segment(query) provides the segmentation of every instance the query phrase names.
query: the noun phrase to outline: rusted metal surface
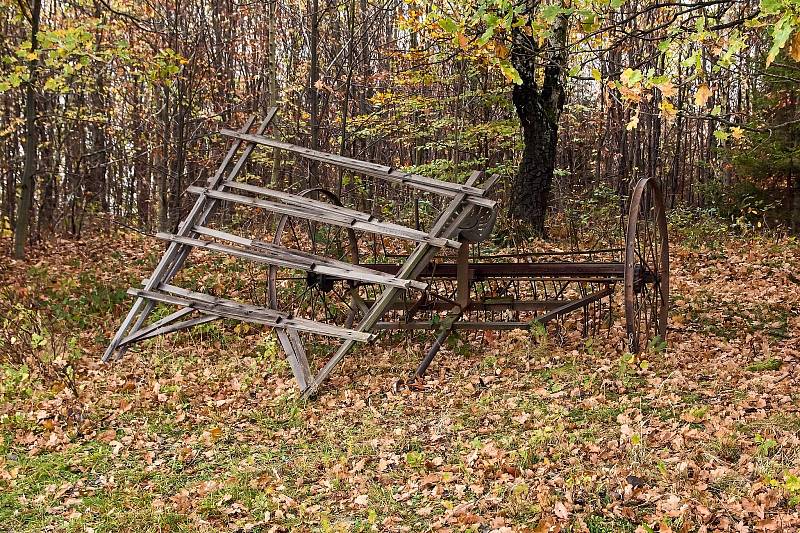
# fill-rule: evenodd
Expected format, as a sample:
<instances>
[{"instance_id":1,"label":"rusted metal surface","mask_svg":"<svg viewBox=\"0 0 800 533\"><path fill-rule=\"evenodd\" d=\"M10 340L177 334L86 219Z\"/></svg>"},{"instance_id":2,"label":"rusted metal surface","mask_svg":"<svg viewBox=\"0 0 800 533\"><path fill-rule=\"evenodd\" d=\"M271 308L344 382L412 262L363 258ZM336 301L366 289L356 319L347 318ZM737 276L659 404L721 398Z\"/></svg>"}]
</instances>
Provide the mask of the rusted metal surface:
<instances>
[{"instance_id":1,"label":"rusted metal surface","mask_svg":"<svg viewBox=\"0 0 800 533\"><path fill-rule=\"evenodd\" d=\"M557 279L563 278L583 280L590 280L594 278L600 278L604 280L622 280L625 268L623 263L572 263L568 262L550 263L475 263L469 262L468 267L471 280L480 280L502 278L524 278L543 277ZM456 278L459 267L457 263L430 263L419 273L418 280L432 275L448 278ZM397 274L401 265L385 263L369 264L369 268L389 274Z\"/></svg>"}]
</instances>

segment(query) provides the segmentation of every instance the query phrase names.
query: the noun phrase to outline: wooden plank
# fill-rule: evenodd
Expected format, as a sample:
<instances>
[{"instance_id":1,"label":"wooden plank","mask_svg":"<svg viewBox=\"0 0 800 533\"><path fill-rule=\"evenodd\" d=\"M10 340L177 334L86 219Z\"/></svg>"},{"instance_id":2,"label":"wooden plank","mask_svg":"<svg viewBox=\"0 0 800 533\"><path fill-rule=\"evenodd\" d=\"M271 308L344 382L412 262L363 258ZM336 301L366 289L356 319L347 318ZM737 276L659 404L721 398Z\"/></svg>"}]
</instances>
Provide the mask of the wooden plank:
<instances>
[{"instance_id":1,"label":"wooden plank","mask_svg":"<svg viewBox=\"0 0 800 533\"><path fill-rule=\"evenodd\" d=\"M259 250L270 250L280 254L287 254L295 258L306 260L316 264L343 268L355 272L362 272L367 275L375 275L376 271L372 269L370 264L356 264L316 255L305 251L283 247L275 244L243 237L206 227L197 226L193 229L198 234L223 240ZM401 288L413 288L422 290L427 288L427 283L414 280ZM398 283L405 283L409 280L402 280L393 274L388 274L394 279L398 280Z\"/></svg>"},{"instance_id":2,"label":"wooden plank","mask_svg":"<svg viewBox=\"0 0 800 533\"><path fill-rule=\"evenodd\" d=\"M349 329L341 328L312 320L298 319L271 309L253 306L184 289L170 285L162 285L158 287L160 292L132 288L128 290L128 294L169 304L192 308L205 313L243 321L252 322L279 328L291 328L316 334L341 338L347 340L362 342L371 341L374 335Z\"/></svg>"},{"instance_id":3,"label":"wooden plank","mask_svg":"<svg viewBox=\"0 0 800 533\"><path fill-rule=\"evenodd\" d=\"M184 308L173 313L151 324L147 327L139 330L120 341L119 345L120 347L130 343L138 342L143 336L148 334L151 332L182 318L188 314L192 313L193 309Z\"/></svg>"},{"instance_id":4,"label":"wooden plank","mask_svg":"<svg viewBox=\"0 0 800 533\"><path fill-rule=\"evenodd\" d=\"M196 187L189 187L187 191L194 194L203 194L211 198L228 201L244 205L261 208L277 214L287 215L332 225L414 241L427 243L438 248L445 247L460 248L460 242L449 239L432 237L424 232L403 226L384 222L363 222L345 214L339 215L330 211L320 211L283 204L246 196L218 191L213 191Z\"/></svg>"},{"instance_id":5,"label":"wooden plank","mask_svg":"<svg viewBox=\"0 0 800 533\"><path fill-rule=\"evenodd\" d=\"M187 320L173 323L151 330L137 338L135 342L140 342L157 336L164 335L193 327L202 324L217 320L221 318L220 316L211 314L203 314L203 315ZM195 309L188 308L191 312Z\"/></svg>"},{"instance_id":6,"label":"wooden plank","mask_svg":"<svg viewBox=\"0 0 800 533\"><path fill-rule=\"evenodd\" d=\"M249 184L228 181L223 184L227 188L248 192L280 200L286 204L299 206L322 211L330 211L339 214L345 214L361 221L368 222L378 220L377 218L367 213L326 202L304 197L296 194L287 193Z\"/></svg>"},{"instance_id":7,"label":"wooden plank","mask_svg":"<svg viewBox=\"0 0 800 533\"><path fill-rule=\"evenodd\" d=\"M405 289L412 288L424 289L427 284L414 280L406 280L356 265L311 254L300 255L287 248L262 242L258 250L247 250L222 244L164 233L156 233L157 238L171 242L178 242L193 247L217 252L261 263L274 265L280 267L312 272L338 278L397 287Z\"/></svg>"},{"instance_id":8,"label":"wooden plank","mask_svg":"<svg viewBox=\"0 0 800 533\"><path fill-rule=\"evenodd\" d=\"M305 158L327 163L361 173L437 194L452 196L462 193L470 194L469 202L486 207L493 207L496 202L483 198L485 191L481 188L443 181L412 173L405 172L386 166L311 149L269 138L262 135L242 133L227 129L222 129L219 133L226 136L292 152Z\"/></svg>"},{"instance_id":9,"label":"wooden plank","mask_svg":"<svg viewBox=\"0 0 800 533\"><path fill-rule=\"evenodd\" d=\"M303 344L296 330L287 328L279 328L275 330L279 341L287 358L300 390L304 390L312 378L312 375Z\"/></svg>"}]
</instances>

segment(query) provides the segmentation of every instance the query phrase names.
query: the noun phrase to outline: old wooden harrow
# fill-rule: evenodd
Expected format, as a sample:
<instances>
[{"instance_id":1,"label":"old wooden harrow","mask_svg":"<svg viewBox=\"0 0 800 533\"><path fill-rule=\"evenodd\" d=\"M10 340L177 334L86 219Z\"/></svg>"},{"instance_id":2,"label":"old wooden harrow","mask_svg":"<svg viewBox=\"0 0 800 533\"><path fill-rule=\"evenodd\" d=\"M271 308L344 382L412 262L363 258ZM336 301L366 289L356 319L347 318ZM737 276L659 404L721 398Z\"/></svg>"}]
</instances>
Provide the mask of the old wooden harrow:
<instances>
[{"instance_id":1,"label":"old wooden harrow","mask_svg":"<svg viewBox=\"0 0 800 533\"><path fill-rule=\"evenodd\" d=\"M379 164L313 150L263 135L276 113L273 108L253 132L254 116L239 131L221 130L233 143L219 167L203 187L189 186L188 193L198 196L195 204L174 234L157 234L169 246L143 287L128 290L137 299L104 354L104 361L143 340L220 319L232 319L273 327L303 395L312 395L355 344L371 342L381 330L427 330L437 332L415 372L421 377L451 332L529 328L583 309L584 323L608 319L587 313L591 306L601 310L622 282L628 350L638 354L652 339L665 337L668 306L669 270L667 227L659 182L647 177L636 183L630 199L624 246L614 251L616 260L596 260L604 255L595 251L564 254L569 260L546 260L540 255L528 253L504 254L482 251L479 244L488 240L497 217L497 204L489 195L498 178L474 171L463 184L433 179ZM231 258L259 268L239 267L240 279L198 288L197 279L181 275L191 251ZM245 175L243 170L257 145L295 157L286 187L269 188L257 183L260 173ZM257 283L248 288L239 283L244 275ZM234 298L218 294L239 289ZM178 308L168 314L160 304ZM250 294L251 303L243 302L242 294ZM326 175L321 167L334 170Z\"/></svg>"}]
</instances>

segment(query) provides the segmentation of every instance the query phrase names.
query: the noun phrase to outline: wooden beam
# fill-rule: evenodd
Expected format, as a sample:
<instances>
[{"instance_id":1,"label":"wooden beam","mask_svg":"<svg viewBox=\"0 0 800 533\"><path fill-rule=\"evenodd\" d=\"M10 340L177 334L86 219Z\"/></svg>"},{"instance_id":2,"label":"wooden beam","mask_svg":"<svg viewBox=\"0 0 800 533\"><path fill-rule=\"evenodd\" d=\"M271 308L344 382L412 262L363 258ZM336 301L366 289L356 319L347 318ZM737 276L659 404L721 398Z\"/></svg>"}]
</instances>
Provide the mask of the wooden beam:
<instances>
[{"instance_id":1,"label":"wooden beam","mask_svg":"<svg viewBox=\"0 0 800 533\"><path fill-rule=\"evenodd\" d=\"M296 254L290 249L280 246L262 242L257 248L248 250L218 243L164 233L157 233L155 237L170 242L176 242L197 248L213 251L261 263L274 265L279 267L305 271L338 278L397 287L404 289L412 288L423 289L428 286L424 283L414 280L405 280L380 272L348 263L310 254ZM249 246L255 247L252 240ZM250 239L240 239L246 241Z\"/></svg>"},{"instance_id":2,"label":"wooden beam","mask_svg":"<svg viewBox=\"0 0 800 533\"><path fill-rule=\"evenodd\" d=\"M314 210L307 208L278 203L256 198L218 191L204 189L192 186L186 190L193 194L201 194L213 199L228 201L244 205L261 208L274 213L281 214L361 231L380 234L418 242L423 242L439 248L447 246L456 249L460 247L460 242L450 239L433 237L424 232L403 226L385 222L368 222L360 221L346 213L340 214L330 211Z\"/></svg>"},{"instance_id":3,"label":"wooden beam","mask_svg":"<svg viewBox=\"0 0 800 533\"><path fill-rule=\"evenodd\" d=\"M494 207L495 202L482 197L485 193L484 189L476 187L443 181L412 173L400 171L391 167L315 150L269 138L262 135L247 134L227 129L221 129L220 134L226 136L295 153L305 158L335 165L356 172L441 195L453 196L463 193L473 197L468 202L487 207Z\"/></svg>"},{"instance_id":4,"label":"wooden beam","mask_svg":"<svg viewBox=\"0 0 800 533\"><path fill-rule=\"evenodd\" d=\"M372 340L372 334L339 327L311 320L295 318L272 309L254 306L180 288L175 286L162 284L158 288L160 292L129 288L128 294L152 300L179 306L192 308L205 313L244 321L257 323L278 328L292 328L302 331L360 342L366 342Z\"/></svg>"}]
</instances>

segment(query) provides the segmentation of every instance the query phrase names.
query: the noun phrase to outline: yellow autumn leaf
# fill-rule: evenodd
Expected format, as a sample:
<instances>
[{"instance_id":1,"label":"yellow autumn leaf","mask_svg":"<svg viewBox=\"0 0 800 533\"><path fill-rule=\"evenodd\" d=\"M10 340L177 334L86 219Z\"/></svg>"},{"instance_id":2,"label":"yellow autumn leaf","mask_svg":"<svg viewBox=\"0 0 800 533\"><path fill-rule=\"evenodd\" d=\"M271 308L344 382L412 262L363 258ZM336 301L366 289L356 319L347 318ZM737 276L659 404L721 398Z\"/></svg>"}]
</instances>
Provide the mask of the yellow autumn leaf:
<instances>
[{"instance_id":1,"label":"yellow autumn leaf","mask_svg":"<svg viewBox=\"0 0 800 533\"><path fill-rule=\"evenodd\" d=\"M662 112L663 117L668 121L672 121L677 115L677 111L674 105L668 99L664 99L660 104L660 108Z\"/></svg>"},{"instance_id":2,"label":"yellow autumn leaf","mask_svg":"<svg viewBox=\"0 0 800 533\"><path fill-rule=\"evenodd\" d=\"M628 131L638 128L639 118L638 114L633 116L632 116L630 121L628 122L626 126L626 130Z\"/></svg>"},{"instance_id":3,"label":"yellow autumn leaf","mask_svg":"<svg viewBox=\"0 0 800 533\"><path fill-rule=\"evenodd\" d=\"M596 68L593 68L591 72L592 77L597 81L601 81L601 75L600 71Z\"/></svg>"},{"instance_id":4,"label":"yellow autumn leaf","mask_svg":"<svg viewBox=\"0 0 800 533\"><path fill-rule=\"evenodd\" d=\"M698 88L695 94L695 104L699 107L705 106L712 93L711 90L707 84L701 84Z\"/></svg>"},{"instance_id":5,"label":"yellow autumn leaf","mask_svg":"<svg viewBox=\"0 0 800 533\"><path fill-rule=\"evenodd\" d=\"M510 54L509 48L503 44L499 42L495 41L495 52L497 56L502 59L508 58Z\"/></svg>"},{"instance_id":6,"label":"yellow autumn leaf","mask_svg":"<svg viewBox=\"0 0 800 533\"><path fill-rule=\"evenodd\" d=\"M743 128L739 127L732 127L731 130L731 134L733 138L738 140L742 139L744 132Z\"/></svg>"},{"instance_id":7,"label":"yellow autumn leaf","mask_svg":"<svg viewBox=\"0 0 800 533\"><path fill-rule=\"evenodd\" d=\"M674 96L677 92L672 82L668 80L664 82L656 84L655 85L665 97L670 97Z\"/></svg>"},{"instance_id":8,"label":"yellow autumn leaf","mask_svg":"<svg viewBox=\"0 0 800 533\"><path fill-rule=\"evenodd\" d=\"M793 60L800 63L800 29L796 29L793 36L792 40L789 44L788 53Z\"/></svg>"}]
</instances>

